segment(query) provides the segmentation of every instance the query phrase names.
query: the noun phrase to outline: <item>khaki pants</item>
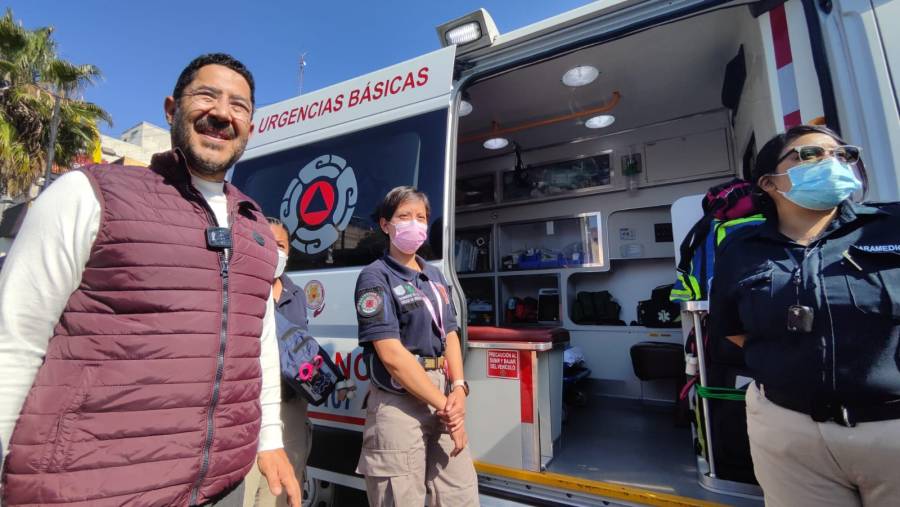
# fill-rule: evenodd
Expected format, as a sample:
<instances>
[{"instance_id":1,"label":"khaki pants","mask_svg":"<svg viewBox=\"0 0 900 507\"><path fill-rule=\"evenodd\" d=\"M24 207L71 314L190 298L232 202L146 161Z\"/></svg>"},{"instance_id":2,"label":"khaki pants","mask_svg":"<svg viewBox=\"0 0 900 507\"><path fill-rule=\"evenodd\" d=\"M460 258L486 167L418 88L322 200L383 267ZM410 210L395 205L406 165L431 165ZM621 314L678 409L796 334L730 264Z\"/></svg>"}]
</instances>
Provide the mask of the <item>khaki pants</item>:
<instances>
[{"instance_id":1,"label":"khaki pants","mask_svg":"<svg viewBox=\"0 0 900 507\"><path fill-rule=\"evenodd\" d=\"M751 382L747 395L747 425L755 474L763 489L767 507L833 507L862 506L883 507L900 505L900 420L862 423L850 429L833 422L817 423L808 415L783 408L765 398L764 391Z\"/></svg>"},{"instance_id":2,"label":"khaki pants","mask_svg":"<svg viewBox=\"0 0 900 507\"><path fill-rule=\"evenodd\" d=\"M304 477L306 462L309 453L311 437L311 427L307 415L308 401L299 396L281 403L281 418L283 425L283 440L285 451L294 469L296 476L302 488ZM256 463L245 478L246 487L244 495L243 507L287 507L287 495L283 493L276 498L270 491L267 480L262 476Z\"/></svg>"},{"instance_id":3,"label":"khaki pants","mask_svg":"<svg viewBox=\"0 0 900 507\"><path fill-rule=\"evenodd\" d=\"M405 507L425 505L426 491L430 496L430 506L448 507L463 506L479 506L477 478L468 446L457 457L449 457L455 445L433 408L411 395L395 395L372 386L369 392L362 450L356 472L365 475L369 505L373 507ZM446 390L446 380L442 371L429 371L428 376L439 389Z\"/></svg>"}]
</instances>

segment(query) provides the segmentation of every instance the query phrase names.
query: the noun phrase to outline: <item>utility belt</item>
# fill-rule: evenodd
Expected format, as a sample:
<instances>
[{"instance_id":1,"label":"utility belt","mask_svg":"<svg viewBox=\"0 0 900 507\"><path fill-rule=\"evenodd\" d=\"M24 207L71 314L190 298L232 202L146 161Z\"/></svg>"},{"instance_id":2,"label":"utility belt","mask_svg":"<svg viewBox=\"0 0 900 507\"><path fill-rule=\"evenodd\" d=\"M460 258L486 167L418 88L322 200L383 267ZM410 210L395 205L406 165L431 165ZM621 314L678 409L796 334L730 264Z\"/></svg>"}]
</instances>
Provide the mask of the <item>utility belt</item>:
<instances>
[{"instance_id":1,"label":"utility belt","mask_svg":"<svg viewBox=\"0 0 900 507\"><path fill-rule=\"evenodd\" d=\"M367 364L371 382L377 387L385 391L395 394L408 394L404 387L392 377L378 357L376 352L372 351L364 356ZM435 371L444 369L446 362L445 356L418 356L417 354L416 359L423 368L427 371Z\"/></svg>"},{"instance_id":2,"label":"utility belt","mask_svg":"<svg viewBox=\"0 0 900 507\"><path fill-rule=\"evenodd\" d=\"M797 396L793 396L775 389L764 387L763 391L766 398L770 401L784 408L806 414L817 422L826 422L831 421L846 427L854 427L859 423L900 419L900 399L887 401L879 403L857 404L846 403L836 400L818 400Z\"/></svg>"},{"instance_id":3,"label":"utility belt","mask_svg":"<svg viewBox=\"0 0 900 507\"><path fill-rule=\"evenodd\" d=\"M426 371L441 370L443 369L446 361L444 356L416 356L419 363Z\"/></svg>"}]
</instances>

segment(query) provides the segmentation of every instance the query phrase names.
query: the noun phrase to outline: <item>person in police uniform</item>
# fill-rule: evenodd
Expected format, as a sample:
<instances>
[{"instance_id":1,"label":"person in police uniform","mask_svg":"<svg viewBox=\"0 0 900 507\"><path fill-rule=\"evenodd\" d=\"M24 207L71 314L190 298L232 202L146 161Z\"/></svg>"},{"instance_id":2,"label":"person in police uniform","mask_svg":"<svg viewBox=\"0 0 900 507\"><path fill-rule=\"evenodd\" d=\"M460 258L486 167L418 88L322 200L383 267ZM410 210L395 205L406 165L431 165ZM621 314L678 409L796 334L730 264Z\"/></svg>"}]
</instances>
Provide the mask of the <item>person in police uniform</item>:
<instances>
[{"instance_id":1,"label":"person in police uniform","mask_svg":"<svg viewBox=\"0 0 900 507\"><path fill-rule=\"evenodd\" d=\"M798 126L772 139L761 149L752 176L755 197L767 219L764 225L739 231L725 239L718 254L710 300L710 336L727 338L743 348L746 362L755 380L747 391L747 425L755 474L762 486L767 506L900 506L900 300L900 207L899 203L859 204L850 199L865 189L866 175L857 147L847 145L836 133L824 127Z\"/></svg>"},{"instance_id":2,"label":"person in police uniform","mask_svg":"<svg viewBox=\"0 0 900 507\"><path fill-rule=\"evenodd\" d=\"M355 298L359 337L372 383L366 402L366 420L361 454L356 471L365 476L369 505L390 507L424 506L427 492L432 506L478 506L477 478L469 451L464 421L468 384L464 381L461 348L449 287L441 273L416 253L427 237L430 209L427 196L412 187L397 187L388 193L376 211L379 227L389 237L390 245L384 256L363 269L357 280Z\"/></svg>"}]
</instances>

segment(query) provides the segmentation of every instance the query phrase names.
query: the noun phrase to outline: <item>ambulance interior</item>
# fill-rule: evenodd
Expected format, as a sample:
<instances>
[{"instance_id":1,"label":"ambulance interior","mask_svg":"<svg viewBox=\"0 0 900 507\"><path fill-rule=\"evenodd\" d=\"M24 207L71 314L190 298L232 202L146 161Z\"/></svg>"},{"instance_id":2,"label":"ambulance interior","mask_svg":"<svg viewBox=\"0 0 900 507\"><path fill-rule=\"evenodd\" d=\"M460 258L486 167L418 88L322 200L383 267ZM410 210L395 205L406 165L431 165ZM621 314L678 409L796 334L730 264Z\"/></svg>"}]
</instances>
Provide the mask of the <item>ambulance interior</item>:
<instances>
[{"instance_id":1,"label":"ambulance interior","mask_svg":"<svg viewBox=\"0 0 900 507\"><path fill-rule=\"evenodd\" d=\"M681 348L685 334L679 321L666 328L638 325L638 303L650 299L654 288L674 283L676 245L670 207L680 197L703 194L709 187L742 174L759 146L773 134L776 123L760 23L744 4L680 19L480 78L464 89L458 129L454 266L466 299L468 325L508 328L561 327L568 331L570 342L583 356L583 364L565 368L562 400L549 401L562 411L560 427L553 429L552 456L542 455L542 468L565 475L644 488L659 492L715 500L737 505L760 505L753 499L717 495L698 486L695 436L688 421L693 412L677 416L673 404L684 381ZM664 342L662 372L652 365L645 381L636 376L631 349L646 342ZM493 399L493 408L469 405L470 433L496 422L502 401ZM496 441L477 451L483 461L499 460L507 441ZM656 326L666 320L661 307L650 305L653 315L640 321ZM609 295L622 309L608 304Z\"/></svg>"}]
</instances>

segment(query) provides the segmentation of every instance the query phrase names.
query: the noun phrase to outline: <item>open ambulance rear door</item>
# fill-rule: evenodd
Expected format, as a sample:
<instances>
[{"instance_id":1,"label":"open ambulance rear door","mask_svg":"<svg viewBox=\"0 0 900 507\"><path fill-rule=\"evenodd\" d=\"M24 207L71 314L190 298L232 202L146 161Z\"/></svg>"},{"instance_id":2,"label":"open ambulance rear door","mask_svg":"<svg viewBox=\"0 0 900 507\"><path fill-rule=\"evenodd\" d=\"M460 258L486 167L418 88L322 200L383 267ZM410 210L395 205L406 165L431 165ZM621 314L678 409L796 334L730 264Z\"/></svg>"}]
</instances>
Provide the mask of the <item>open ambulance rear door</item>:
<instances>
[{"instance_id":1,"label":"open ambulance rear door","mask_svg":"<svg viewBox=\"0 0 900 507\"><path fill-rule=\"evenodd\" d=\"M807 15L814 11L821 26L820 37L826 51L837 111L838 126L843 137L862 146L872 189L869 196L871 200L892 201L900 200L900 98L900 29L900 0L848 0L818 1L806 0Z\"/></svg>"},{"instance_id":2,"label":"open ambulance rear door","mask_svg":"<svg viewBox=\"0 0 900 507\"><path fill-rule=\"evenodd\" d=\"M314 443L308 463L309 476L361 489L363 481L354 475L364 422L363 395L368 389L368 374L358 346L354 290L359 270L381 256L386 245L372 212L387 192L398 185L414 185L427 194L431 202L430 251L424 252L425 258L441 267L451 280L446 264L450 245L448 233L452 202L447 196L451 187L449 137L455 121L450 111L455 47L449 47L345 82L258 109L255 114L248 148L234 170L231 181L258 202L267 216L279 218L289 230L291 249L286 272L306 293L310 333L327 349L347 377L355 380L359 396L339 401L334 395L321 406L309 406L309 417L315 425ZM306 428L285 428L286 433ZM457 299L457 308L465 309Z\"/></svg>"}]
</instances>

